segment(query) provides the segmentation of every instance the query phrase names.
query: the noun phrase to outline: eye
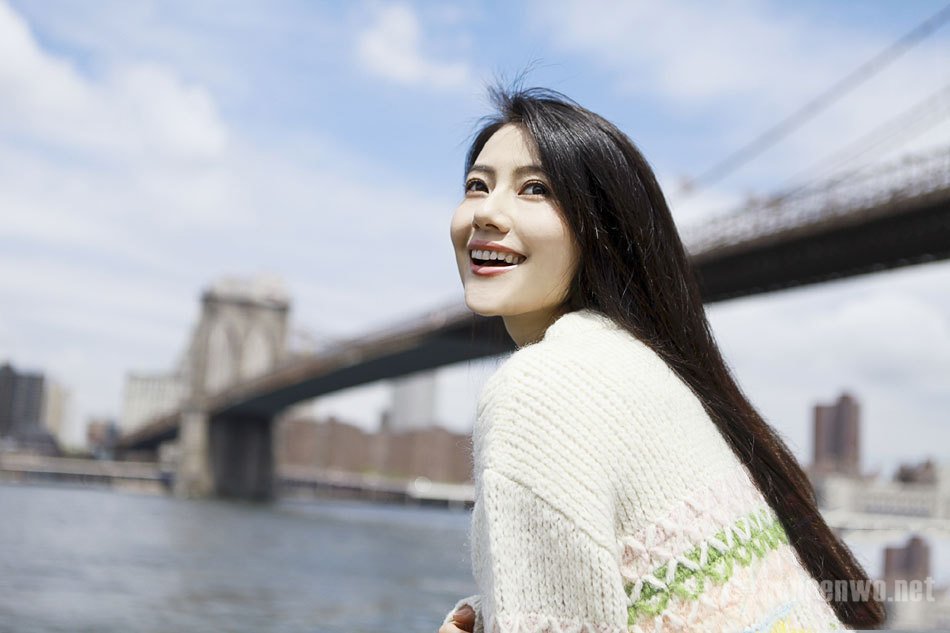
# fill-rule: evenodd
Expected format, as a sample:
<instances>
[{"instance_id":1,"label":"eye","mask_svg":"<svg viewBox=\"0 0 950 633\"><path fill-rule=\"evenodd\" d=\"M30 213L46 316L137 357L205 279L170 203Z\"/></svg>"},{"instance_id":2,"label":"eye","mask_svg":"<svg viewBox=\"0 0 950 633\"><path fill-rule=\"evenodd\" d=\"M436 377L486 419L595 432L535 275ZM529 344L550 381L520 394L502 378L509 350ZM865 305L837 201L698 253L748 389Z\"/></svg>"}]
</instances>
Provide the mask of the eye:
<instances>
[{"instance_id":1,"label":"eye","mask_svg":"<svg viewBox=\"0 0 950 633\"><path fill-rule=\"evenodd\" d=\"M524 186L523 191L529 195L535 195L546 196L550 193L547 186L539 181L531 181Z\"/></svg>"},{"instance_id":2,"label":"eye","mask_svg":"<svg viewBox=\"0 0 950 633\"><path fill-rule=\"evenodd\" d=\"M481 186L483 191L487 192L487 187L483 181L477 178L472 178L466 181L465 188L466 193L470 192L479 191L478 186Z\"/></svg>"}]
</instances>

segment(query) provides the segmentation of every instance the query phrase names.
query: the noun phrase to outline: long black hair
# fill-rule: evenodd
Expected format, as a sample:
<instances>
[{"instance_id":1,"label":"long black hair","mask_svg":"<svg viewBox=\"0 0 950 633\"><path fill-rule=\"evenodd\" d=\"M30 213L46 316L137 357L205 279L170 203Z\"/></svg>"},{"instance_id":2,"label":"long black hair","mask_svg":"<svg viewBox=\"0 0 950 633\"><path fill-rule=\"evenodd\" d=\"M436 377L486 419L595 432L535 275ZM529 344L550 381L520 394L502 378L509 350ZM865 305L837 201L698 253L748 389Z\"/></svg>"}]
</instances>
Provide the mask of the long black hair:
<instances>
[{"instance_id":1,"label":"long black hair","mask_svg":"<svg viewBox=\"0 0 950 633\"><path fill-rule=\"evenodd\" d=\"M482 124L468 150L465 167L466 175L489 138L505 124L521 124L536 144L539 159L551 182L552 194L579 247L579 261L563 308L570 311L586 308L605 314L655 351L691 389L741 462L745 465L783 525L800 561L817 581L869 581L868 576L846 545L833 533L820 514L810 481L785 443L764 420L742 392L723 359L707 321L699 284L653 171L632 141L615 126L557 91L516 87L491 86L488 92L497 111ZM876 628L884 623L884 608L873 594L868 600L833 600L832 605L840 621L851 627Z\"/></svg>"}]
</instances>

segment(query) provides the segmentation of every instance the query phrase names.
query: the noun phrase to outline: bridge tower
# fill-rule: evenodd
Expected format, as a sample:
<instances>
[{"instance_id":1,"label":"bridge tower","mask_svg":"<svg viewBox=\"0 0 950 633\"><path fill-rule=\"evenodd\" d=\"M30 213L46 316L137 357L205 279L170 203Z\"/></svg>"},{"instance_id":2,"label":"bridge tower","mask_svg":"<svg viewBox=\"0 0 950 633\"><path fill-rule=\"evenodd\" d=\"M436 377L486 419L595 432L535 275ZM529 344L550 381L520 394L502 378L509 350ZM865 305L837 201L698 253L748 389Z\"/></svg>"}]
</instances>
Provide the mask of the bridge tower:
<instances>
[{"instance_id":1,"label":"bridge tower","mask_svg":"<svg viewBox=\"0 0 950 633\"><path fill-rule=\"evenodd\" d=\"M232 385L273 369L285 356L288 327L289 297L279 281L262 278L251 280L225 278L215 283L202 294L200 318L194 330L184 363L187 395L183 409L179 435L180 457L176 479L176 494L188 497L200 497L212 495L266 498L271 495L273 474L272 420L263 418L210 417L206 407L207 399Z\"/></svg>"}]
</instances>

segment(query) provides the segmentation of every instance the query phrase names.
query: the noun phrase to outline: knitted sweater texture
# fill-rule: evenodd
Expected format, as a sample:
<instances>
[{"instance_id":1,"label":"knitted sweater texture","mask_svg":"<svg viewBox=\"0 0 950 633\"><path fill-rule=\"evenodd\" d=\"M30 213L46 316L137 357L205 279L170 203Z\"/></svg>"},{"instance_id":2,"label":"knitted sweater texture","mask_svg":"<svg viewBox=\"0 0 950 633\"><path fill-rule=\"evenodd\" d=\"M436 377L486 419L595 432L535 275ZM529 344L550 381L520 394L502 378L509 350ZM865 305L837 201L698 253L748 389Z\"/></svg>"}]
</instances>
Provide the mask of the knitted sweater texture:
<instances>
[{"instance_id":1,"label":"knitted sweater texture","mask_svg":"<svg viewBox=\"0 0 950 633\"><path fill-rule=\"evenodd\" d=\"M651 349L607 317L588 309L563 314L547 330L542 340L517 349L487 381L479 398L473 437L475 499L469 535L473 572L479 594L460 599L444 620L465 603L476 611L475 633L603 633L677 631L764 633L846 630L797 556L780 521L688 386Z\"/></svg>"}]
</instances>

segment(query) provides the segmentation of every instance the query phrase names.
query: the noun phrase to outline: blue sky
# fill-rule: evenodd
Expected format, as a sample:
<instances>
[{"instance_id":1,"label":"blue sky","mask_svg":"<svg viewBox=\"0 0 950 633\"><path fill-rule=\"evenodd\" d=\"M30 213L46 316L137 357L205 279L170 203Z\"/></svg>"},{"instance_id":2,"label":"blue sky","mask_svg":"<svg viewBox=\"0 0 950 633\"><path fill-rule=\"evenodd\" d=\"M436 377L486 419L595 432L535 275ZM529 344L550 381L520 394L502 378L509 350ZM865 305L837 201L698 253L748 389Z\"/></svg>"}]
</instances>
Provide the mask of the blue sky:
<instances>
[{"instance_id":1,"label":"blue sky","mask_svg":"<svg viewBox=\"0 0 950 633\"><path fill-rule=\"evenodd\" d=\"M531 67L527 82L561 90L614 121L633 137L654 165L683 226L739 204L747 195L775 190L798 172L914 104L949 80L947 28L938 32L793 136L720 183L681 201L678 186L799 106L940 8L939 3L842 5L733 2L711 11L700 4L673 3L663 6L556 3L268 3L97 3L94 10L72 2L0 3L6 53L0 83L4 98L0 138L7 198L0 237L9 265L3 274L0 351L24 365L49 369L75 388L80 414L115 412L124 369L167 366L184 339L197 291L219 274L266 272L284 277L296 299L298 326L325 335L351 335L443 303L461 295L447 237L447 221L460 192L463 149L478 117L487 113L484 82ZM825 297L881 296L900 278L912 294L946 272L946 264L935 265L715 306L712 316L740 314L786 302L830 306ZM893 149L892 155L938 145L949 137L946 124ZM390 240L412 243L417 254L403 266L390 266ZM916 294L939 322L933 332L946 338L947 308Z\"/></svg>"},{"instance_id":2,"label":"blue sky","mask_svg":"<svg viewBox=\"0 0 950 633\"><path fill-rule=\"evenodd\" d=\"M198 309L198 292L221 275L268 274L282 278L294 299L294 327L322 336L352 336L462 298L448 233L449 218L461 195L463 150L479 116L488 114L484 83L531 67L526 84L554 87L615 122L636 141L655 168L681 226L691 225L777 187L950 83L950 26L944 27L751 164L686 199L678 187L794 110L940 9L942 3L600 2L573 0L516 3L280 2L0 2L0 356L26 369L46 370L73 391L73 418L118 414L124 371L168 369L181 351ZM711 306L709 315L724 351L747 395L806 462L810 457L811 407L849 389L863 402L865 465L889 472L899 461L950 457L950 263L944 262ZM470 429L475 395L492 362L440 371L440 420L451 428ZM385 384L325 400L319 407L371 427L387 399ZM950 124L947 120L872 157L878 160L950 145Z\"/></svg>"}]
</instances>

